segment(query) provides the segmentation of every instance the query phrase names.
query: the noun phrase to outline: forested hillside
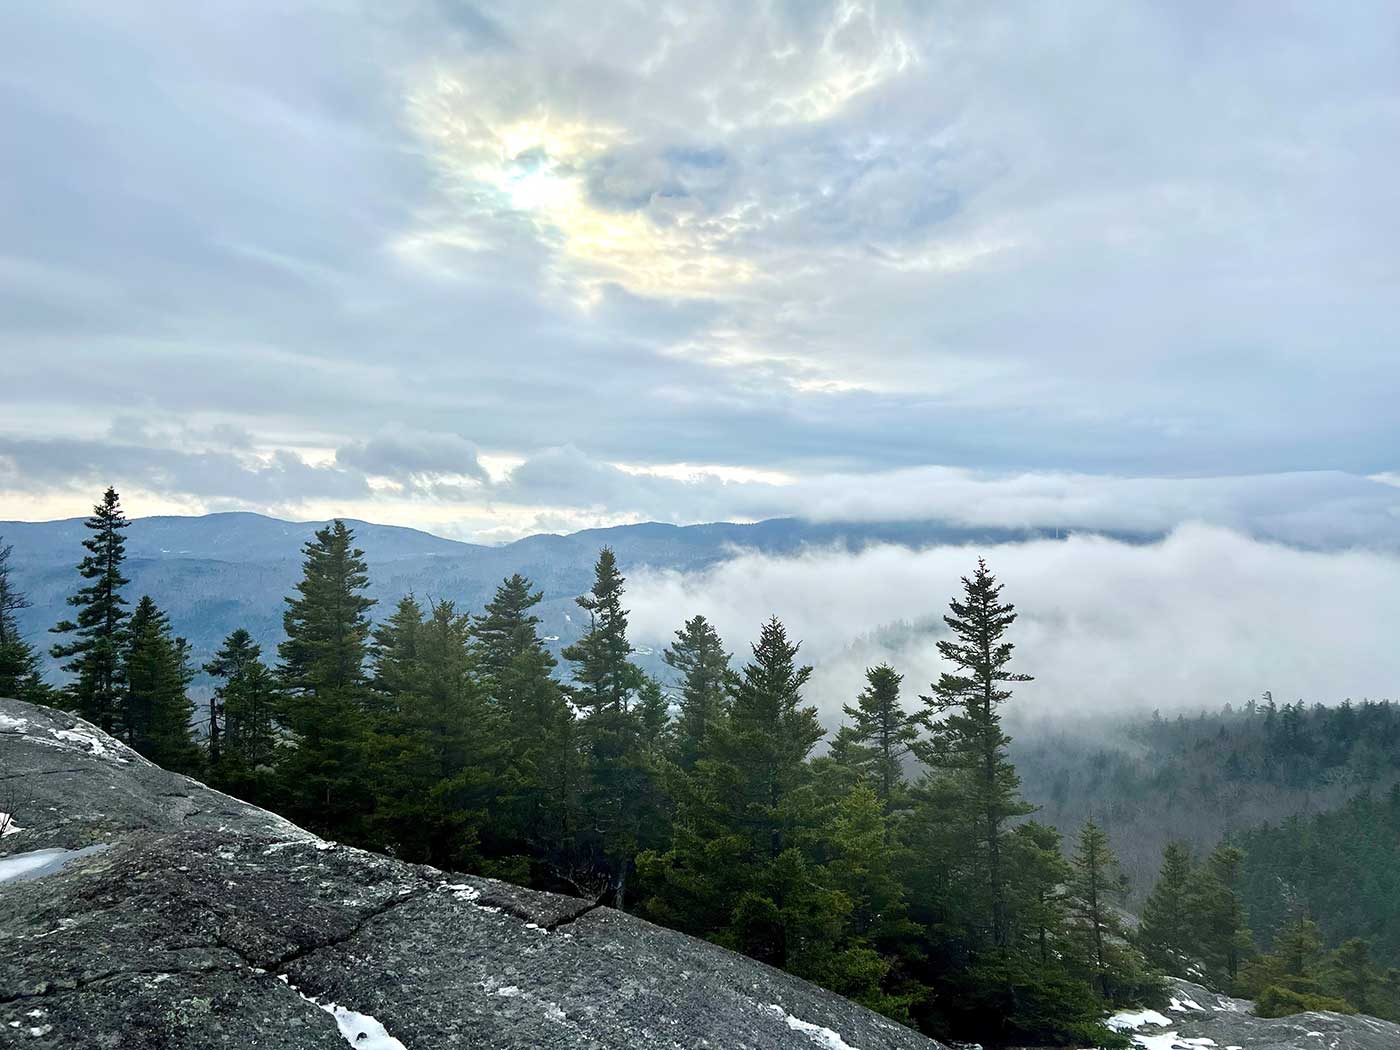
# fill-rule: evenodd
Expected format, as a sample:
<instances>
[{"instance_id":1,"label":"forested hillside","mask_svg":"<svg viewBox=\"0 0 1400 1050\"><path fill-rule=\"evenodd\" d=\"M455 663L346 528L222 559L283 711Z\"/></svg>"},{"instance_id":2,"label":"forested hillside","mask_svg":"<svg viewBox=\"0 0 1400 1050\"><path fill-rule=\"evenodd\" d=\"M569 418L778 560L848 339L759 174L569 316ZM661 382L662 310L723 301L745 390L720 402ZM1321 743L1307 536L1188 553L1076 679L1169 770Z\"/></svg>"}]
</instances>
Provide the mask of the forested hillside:
<instances>
[{"instance_id":1,"label":"forested hillside","mask_svg":"<svg viewBox=\"0 0 1400 1050\"><path fill-rule=\"evenodd\" d=\"M1153 883L1164 845L1180 839L1205 850L1232 833L1243 833L1265 823L1337 809L1366 788L1381 795L1400 778L1400 706L1387 701L1344 700L1334 706L1282 703L1268 695L1214 711L1141 718L1107 715L1093 718L1017 719L1010 728L1013 756L1021 773L1026 796L1040 805L1039 819L1063 830L1076 828L1090 815L1107 829L1130 878L1132 901L1140 902Z\"/></svg>"}]
</instances>

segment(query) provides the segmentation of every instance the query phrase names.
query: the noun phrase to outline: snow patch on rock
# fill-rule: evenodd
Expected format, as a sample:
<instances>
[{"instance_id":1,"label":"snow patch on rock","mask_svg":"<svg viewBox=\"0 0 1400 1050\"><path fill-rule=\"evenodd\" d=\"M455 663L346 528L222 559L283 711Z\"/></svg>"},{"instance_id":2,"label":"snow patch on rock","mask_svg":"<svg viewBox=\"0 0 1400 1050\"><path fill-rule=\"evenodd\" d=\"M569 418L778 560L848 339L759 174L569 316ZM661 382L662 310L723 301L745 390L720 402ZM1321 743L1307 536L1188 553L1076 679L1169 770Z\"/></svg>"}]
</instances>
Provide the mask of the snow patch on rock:
<instances>
[{"instance_id":1,"label":"snow patch on rock","mask_svg":"<svg viewBox=\"0 0 1400 1050\"><path fill-rule=\"evenodd\" d=\"M803 1033L815 1044L828 1050L858 1050L843 1039L840 1034L829 1028L799 1019L777 1004L767 1004L766 1009L784 1018L788 1027L794 1031Z\"/></svg>"}]
</instances>

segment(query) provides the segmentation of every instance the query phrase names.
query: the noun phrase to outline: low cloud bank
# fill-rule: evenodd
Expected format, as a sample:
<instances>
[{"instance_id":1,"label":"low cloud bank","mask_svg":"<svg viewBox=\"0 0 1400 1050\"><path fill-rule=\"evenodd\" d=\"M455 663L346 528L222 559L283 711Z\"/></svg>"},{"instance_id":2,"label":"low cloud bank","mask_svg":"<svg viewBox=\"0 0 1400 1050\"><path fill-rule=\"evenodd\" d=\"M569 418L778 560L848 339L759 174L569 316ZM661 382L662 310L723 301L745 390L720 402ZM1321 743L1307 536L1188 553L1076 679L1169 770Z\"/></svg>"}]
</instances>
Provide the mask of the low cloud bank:
<instances>
[{"instance_id":1,"label":"low cloud bank","mask_svg":"<svg viewBox=\"0 0 1400 1050\"><path fill-rule=\"evenodd\" d=\"M1037 679L1017 687L1016 707L1023 711L1176 710L1242 702L1268 688L1280 700L1335 701L1400 695L1400 556L1374 551L1314 552L1270 544L1219 527L1186 524L1156 544L1134 545L1092 536L982 547L939 547L919 551L887 545L855 554L819 549L791 558L744 553L701 573L634 571L628 585L634 636L644 645L664 644L683 616L705 613L740 661L761 620L776 613L803 644L802 657L817 666L809 694L829 728L859 690L864 667L886 659L905 675L904 697L912 704L941 668L934 644L948 600L982 554L1021 613L1011 635L1017 646L1016 667Z\"/></svg>"}]
</instances>

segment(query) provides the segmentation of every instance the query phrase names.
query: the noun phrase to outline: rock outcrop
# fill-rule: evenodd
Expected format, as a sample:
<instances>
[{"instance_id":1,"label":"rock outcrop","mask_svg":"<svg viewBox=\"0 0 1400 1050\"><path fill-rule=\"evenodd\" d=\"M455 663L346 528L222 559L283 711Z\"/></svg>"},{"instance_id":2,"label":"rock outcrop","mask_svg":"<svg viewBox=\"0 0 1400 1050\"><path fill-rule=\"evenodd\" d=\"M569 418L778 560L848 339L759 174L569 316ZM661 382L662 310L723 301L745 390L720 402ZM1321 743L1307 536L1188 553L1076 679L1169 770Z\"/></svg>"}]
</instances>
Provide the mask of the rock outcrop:
<instances>
[{"instance_id":1,"label":"rock outcrop","mask_svg":"<svg viewBox=\"0 0 1400 1050\"><path fill-rule=\"evenodd\" d=\"M1227 1050L1232 1047L1241 1050L1397 1050L1400 1046L1400 1026L1370 1017L1323 1012L1312 1012L1279 1018L1259 1018L1252 1014L1253 1003L1215 993L1197 984L1177 979L1171 982L1171 997L1167 1012L1141 1011L1116 1015L1110 1024L1133 1037L1135 1046L1144 1050Z\"/></svg>"},{"instance_id":2,"label":"rock outcrop","mask_svg":"<svg viewBox=\"0 0 1400 1050\"><path fill-rule=\"evenodd\" d=\"M458 1048L794 1048L824 1050L935 1050L940 1045L832 994L739 955L587 902L409 864L322 840L281 818L152 765L87 722L49 709L0 699L0 1047L51 1048L305 1048L379 1050Z\"/></svg>"}]
</instances>

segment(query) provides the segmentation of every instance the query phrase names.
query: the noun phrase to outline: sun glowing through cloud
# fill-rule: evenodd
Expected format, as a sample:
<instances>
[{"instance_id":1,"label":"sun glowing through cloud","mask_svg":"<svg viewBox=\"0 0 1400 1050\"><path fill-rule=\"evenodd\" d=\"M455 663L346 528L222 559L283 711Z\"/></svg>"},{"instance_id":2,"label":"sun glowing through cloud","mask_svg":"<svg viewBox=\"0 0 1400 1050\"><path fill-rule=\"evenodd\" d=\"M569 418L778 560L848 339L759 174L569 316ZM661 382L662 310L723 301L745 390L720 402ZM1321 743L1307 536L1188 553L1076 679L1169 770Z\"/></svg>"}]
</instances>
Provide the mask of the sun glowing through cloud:
<instances>
[{"instance_id":1,"label":"sun glowing through cloud","mask_svg":"<svg viewBox=\"0 0 1400 1050\"><path fill-rule=\"evenodd\" d=\"M560 277L579 286L581 302L594 302L602 285L616 282L634 293L671 297L704 295L742 285L756 274L751 262L725 252L725 243L735 228L737 217L693 217L677 215L664 227L642 211L608 209L588 199L585 174L588 165L628 140L622 129L606 125L564 121L545 115L500 122L465 115L467 86L449 74L439 72L430 85L413 94L408 102L414 128L429 146L429 153L460 207L443 228L413 231L395 246L409 256L436 248L477 244L472 229L480 223L497 219L502 209L532 225L542 240L558 244Z\"/></svg>"}]
</instances>

